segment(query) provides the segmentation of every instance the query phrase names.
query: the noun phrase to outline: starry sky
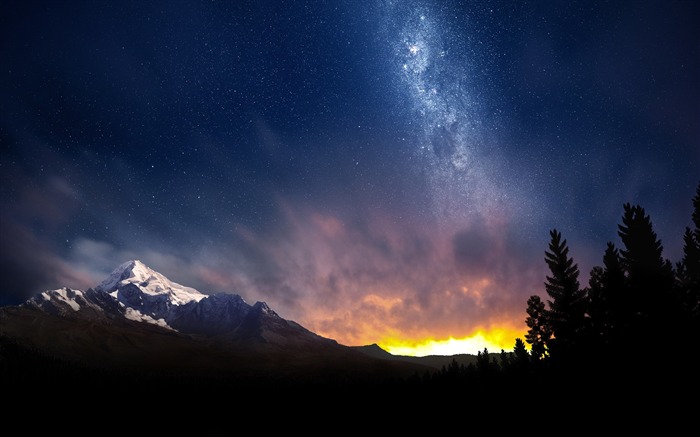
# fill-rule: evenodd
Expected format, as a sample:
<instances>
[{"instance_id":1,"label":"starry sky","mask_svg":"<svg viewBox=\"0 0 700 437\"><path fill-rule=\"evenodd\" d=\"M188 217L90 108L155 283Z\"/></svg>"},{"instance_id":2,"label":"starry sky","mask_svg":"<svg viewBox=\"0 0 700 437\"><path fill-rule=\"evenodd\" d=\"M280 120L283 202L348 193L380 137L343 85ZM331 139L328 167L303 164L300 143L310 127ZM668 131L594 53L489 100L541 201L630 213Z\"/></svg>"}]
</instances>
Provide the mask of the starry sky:
<instances>
[{"instance_id":1,"label":"starry sky","mask_svg":"<svg viewBox=\"0 0 700 437\"><path fill-rule=\"evenodd\" d=\"M544 293L544 254L552 227L563 232L586 285L590 268L601 263L606 241L620 242L615 230L627 201L647 208L670 261L681 259L683 229L690 224L691 202L700 176L700 7L693 1L554 2L373 0L301 1L2 1L0 13L0 305L17 304L46 288L94 286L125 260L138 259L173 280L206 292L236 292L250 303L263 299L282 316L347 345L370 344L409 348L427 342L481 337L508 348L523 332L527 296Z\"/></svg>"}]
</instances>

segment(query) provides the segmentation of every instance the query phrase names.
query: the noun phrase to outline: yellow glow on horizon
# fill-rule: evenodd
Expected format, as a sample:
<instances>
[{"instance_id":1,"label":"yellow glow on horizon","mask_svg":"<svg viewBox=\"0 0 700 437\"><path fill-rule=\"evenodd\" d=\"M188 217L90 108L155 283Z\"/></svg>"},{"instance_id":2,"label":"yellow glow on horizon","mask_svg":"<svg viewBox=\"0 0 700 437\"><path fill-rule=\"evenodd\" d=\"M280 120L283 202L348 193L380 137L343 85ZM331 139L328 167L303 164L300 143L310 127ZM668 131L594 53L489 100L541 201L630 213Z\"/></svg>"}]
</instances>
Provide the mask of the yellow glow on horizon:
<instances>
[{"instance_id":1,"label":"yellow glow on horizon","mask_svg":"<svg viewBox=\"0 0 700 437\"><path fill-rule=\"evenodd\" d=\"M395 355L419 356L469 354L475 355L487 348L490 353L498 353L503 349L511 353L517 337L523 338L523 332L510 329L493 329L488 331L480 330L470 336L462 338L452 338L440 340L407 341L392 339L379 343L380 347Z\"/></svg>"}]
</instances>

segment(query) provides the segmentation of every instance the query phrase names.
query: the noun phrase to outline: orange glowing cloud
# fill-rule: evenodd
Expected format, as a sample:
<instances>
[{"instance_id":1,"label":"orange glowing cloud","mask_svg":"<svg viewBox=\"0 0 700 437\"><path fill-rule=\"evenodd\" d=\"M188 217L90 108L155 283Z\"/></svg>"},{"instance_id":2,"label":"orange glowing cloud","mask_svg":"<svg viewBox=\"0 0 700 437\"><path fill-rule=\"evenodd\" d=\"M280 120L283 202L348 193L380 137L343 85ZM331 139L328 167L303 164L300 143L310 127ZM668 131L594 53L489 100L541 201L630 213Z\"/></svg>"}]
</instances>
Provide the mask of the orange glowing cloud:
<instances>
[{"instance_id":1,"label":"orange glowing cloud","mask_svg":"<svg viewBox=\"0 0 700 437\"><path fill-rule=\"evenodd\" d=\"M283 317L296 321L312 331L350 346L376 343L392 352L409 355L475 353L486 347L492 351L511 350L516 337L524 336L525 304L529 296L541 292L545 264L534 261L530 251L524 251L500 215L492 221L483 218L451 228L397 220L377 213L349 218L338 212L321 211L281 202L283 233L265 233L240 225L234 225L228 240L208 246L197 254L199 262L190 270L189 277L172 277L178 282L194 286L205 292L232 292L240 294L249 302L265 301ZM189 275L182 267L172 269L182 275Z\"/></svg>"},{"instance_id":2,"label":"orange glowing cloud","mask_svg":"<svg viewBox=\"0 0 700 437\"><path fill-rule=\"evenodd\" d=\"M524 335L525 306L528 296L539 292L543 277L540 263L533 265L531 257L520 256L522 252L500 215L493 222L483 219L451 230L396 221L380 215L349 221L336 214L285 204L281 206L287 224L285 236L272 239L247 233L244 243L250 247L250 255L236 257L249 263L231 273L245 289L240 291L251 300L265 300L283 316L297 321L309 329L346 345L379 344L392 352L412 355L436 353L475 353L485 347L496 351L512 349L516 338ZM210 272L206 273L213 282L224 282ZM261 260L255 264L248 262L252 258Z\"/></svg>"}]
</instances>

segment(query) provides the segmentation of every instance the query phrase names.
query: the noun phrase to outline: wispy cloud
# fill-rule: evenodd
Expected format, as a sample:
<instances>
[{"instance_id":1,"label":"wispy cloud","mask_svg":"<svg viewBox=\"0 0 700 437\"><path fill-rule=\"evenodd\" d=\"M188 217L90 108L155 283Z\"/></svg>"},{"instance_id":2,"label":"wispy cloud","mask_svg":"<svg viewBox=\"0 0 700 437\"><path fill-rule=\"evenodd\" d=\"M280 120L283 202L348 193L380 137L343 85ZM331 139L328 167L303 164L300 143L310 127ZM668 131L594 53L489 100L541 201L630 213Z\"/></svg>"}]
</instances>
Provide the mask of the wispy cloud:
<instances>
[{"instance_id":1,"label":"wispy cloud","mask_svg":"<svg viewBox=\"0 0 700 437\"><path fill-rule=\"evenodd\" d=\"M125 228L109 240L84 236L71 239L69 246L58 245L39 233L57 226L65 226L80 216L82 195L65 179L52 176L36 189L26 186L13 206L17 219L5 215L2 222L2 267L10 292L2 295L7 303L14 303L46 289L62 286L84 288L96 286L115 267L130 259L139 259L174 280L205 292L227 292L241 294L247 301L266 300L283 316L298 321L310 329L348 344L362 344L389 338L435 338L464 337L480 329L517 324L524 319L523 308L528 295L539 291L543 273L542 263L532 259L532 251L513 234L506 215L494 211L487 217L480 215L467 216L460 226L436 226L428 220L401 220L382 210L358 212L348 206L330 211L278 196L279 223L262 231L234 223L216 242L180 244L177 239L162 241L147 237L134 238ZM92 211L98 222L108 211Z\"/></svg>"}]
</instances>

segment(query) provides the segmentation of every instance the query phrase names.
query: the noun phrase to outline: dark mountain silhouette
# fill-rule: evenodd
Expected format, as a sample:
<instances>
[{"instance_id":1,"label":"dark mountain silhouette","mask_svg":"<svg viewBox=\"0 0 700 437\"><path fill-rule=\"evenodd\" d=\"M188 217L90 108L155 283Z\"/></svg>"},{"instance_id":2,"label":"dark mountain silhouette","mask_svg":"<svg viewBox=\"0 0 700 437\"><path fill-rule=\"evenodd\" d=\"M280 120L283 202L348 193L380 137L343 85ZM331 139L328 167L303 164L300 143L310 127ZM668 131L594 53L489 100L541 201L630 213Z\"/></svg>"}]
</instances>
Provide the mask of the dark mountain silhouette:
<instances>
[{"instance_id":1,"label":"dark mountain silhouette","mask_svg":"<svg viewBox=\"0 0 700 437\"><path fill-rule=\"evenodd\" d=\"M352 347L354 349L363 353L368 356L375 358L384 360L404 362L426 366L435 369L441 369L450 365L454 360L460 365L468 366L470 364L476 365L478 356L469 354L460 354L447 356L437 355L432 355L419 357L411 356L393 355L376 344Z\"/></svg>"}]
</instances>

